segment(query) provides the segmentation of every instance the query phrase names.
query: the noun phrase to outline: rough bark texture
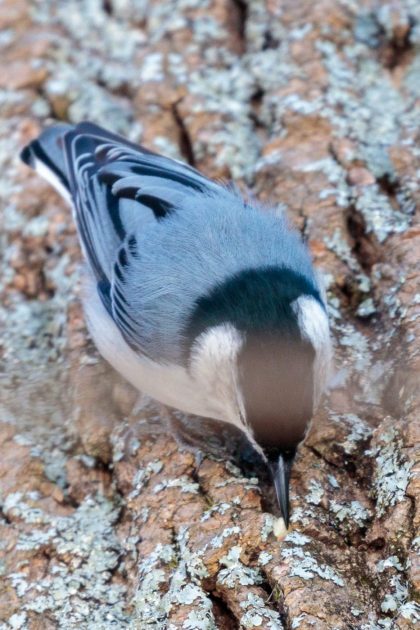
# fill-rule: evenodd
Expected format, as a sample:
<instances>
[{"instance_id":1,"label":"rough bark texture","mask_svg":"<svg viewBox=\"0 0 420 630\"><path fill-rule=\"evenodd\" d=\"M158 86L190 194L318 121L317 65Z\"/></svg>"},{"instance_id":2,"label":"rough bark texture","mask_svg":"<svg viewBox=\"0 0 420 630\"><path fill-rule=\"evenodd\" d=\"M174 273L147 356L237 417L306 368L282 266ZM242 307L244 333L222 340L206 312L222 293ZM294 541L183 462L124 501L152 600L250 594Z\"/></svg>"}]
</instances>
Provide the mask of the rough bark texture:
<instances>
[{"instance_id":1,"label":"rough bark texture","mask_svg":"<svg viewBox=\"0 0 420 630\"><path fill-rule=\"evenodd\" d=\"M420 226L417 208L419 151L415 136L419 123L420 21L417 1L321 0L90 0L0 1L0 156L1 234L0 583L0 629L216 628L405 630L419 623L418 527L420 520L418 479L420 335ZM211 176L233 180L262 199L287 211L306 237L327 285L338 375L335 386L316 418L296 462L291 486L292 529L282 542L273 534L275 508L264 473L247 458L241 470L224 456L199 458L175 442L166 426L189 421L143 400L133 412L136 394L99 359L87 336L78 297L80 254L69 210L48 186L18 163L18 150L51 118L73 122L90 118L166 154L185 159Z\"/></svg>"}]
</instances>

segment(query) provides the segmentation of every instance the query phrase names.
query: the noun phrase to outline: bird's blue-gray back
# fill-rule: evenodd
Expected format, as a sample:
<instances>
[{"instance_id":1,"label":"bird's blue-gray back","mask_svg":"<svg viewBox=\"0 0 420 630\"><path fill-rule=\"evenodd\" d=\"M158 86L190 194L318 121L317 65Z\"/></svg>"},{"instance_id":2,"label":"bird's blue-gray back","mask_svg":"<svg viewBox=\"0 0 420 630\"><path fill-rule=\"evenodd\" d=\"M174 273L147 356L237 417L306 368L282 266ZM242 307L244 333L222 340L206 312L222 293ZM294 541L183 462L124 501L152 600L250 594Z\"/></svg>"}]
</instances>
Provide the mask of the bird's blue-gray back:
<instances>
[{"instance_id":1,"label":"bird's blue-gray back","mask_svg":"<svg viewBox=\"0 0 420 630\"><path fill-rule=\"evenodd\" d=\"M152 153L143 147L139 147L91 123L82 123L76 126L59 125L46 130L23 151L22 156L25 162L32 166L42 162L72 198L81 242L103 304L132 348L154 359L181 362L184 351L183 333L197 301L236 274L247 270L278 266L297 272L316 285L309 255L298 234L289 230L285 219L249 206L231 189L225 188L210 180L189 166Z\"/></svg>"},{"instance_id":2,"label":"bird's blue-gray back","mask_svg":"<svg viewBox=\"0 0 420 630\"><path fill-rule=\"evenodd\" d=\"M121 287L128 303L125 307L136 320L141 312L141 329L136 330L137 341L149 357L178 362L182 361L183 341L182 334L196 300L242 270L273 266L291 268L315 283L310 257L297 232L291 231L285 218L245 205L242 199L229 189L220 188L220 193L208 195L194 194L184 201L183 207L171 213L162 221L150 223L135 230L136 253L124 270L124 281Z\"/></svg>"}]
</instances>

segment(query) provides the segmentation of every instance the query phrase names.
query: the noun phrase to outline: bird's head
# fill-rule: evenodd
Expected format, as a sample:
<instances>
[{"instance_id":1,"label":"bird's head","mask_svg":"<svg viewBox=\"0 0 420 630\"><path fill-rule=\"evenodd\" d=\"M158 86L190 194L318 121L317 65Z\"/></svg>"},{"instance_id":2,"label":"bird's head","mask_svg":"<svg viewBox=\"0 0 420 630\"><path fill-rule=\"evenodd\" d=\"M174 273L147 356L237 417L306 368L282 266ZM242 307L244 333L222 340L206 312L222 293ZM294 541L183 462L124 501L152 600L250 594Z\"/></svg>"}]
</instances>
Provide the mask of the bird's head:
<instances>
[{"instance_id":1,"label":"bird's head","mask_svg":"<svg viewBox=\"0 0 420 630\"><path fill-rule=\"evenodd\" d=\"M316 284L293 272L282 268L246 272L226 282L197 304L193 324L197 332L191 366L195 376L208 393L213 416L234 424L244 431L250 441L266 462L272 475L278 500L286 526L289 521L289 477L298 444L304 439L314 411L326 382L331 356L331 348L328 323L325 307Z\"/></svg>"}]
</instances>

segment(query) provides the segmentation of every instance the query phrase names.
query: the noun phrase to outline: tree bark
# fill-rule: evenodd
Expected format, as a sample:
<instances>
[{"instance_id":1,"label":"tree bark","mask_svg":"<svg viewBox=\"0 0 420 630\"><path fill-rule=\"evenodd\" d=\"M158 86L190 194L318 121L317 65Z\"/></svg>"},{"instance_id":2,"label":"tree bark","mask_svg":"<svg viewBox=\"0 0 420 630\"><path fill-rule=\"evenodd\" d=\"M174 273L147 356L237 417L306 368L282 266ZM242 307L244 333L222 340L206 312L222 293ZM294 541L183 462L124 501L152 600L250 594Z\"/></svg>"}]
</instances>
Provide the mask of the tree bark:
<instances>
[{"instance_id":1,"label":"tree bark","mask_svg":"<svg viewBox=\"0 0 420 630\"><path fill-rule=\"evenodd\" d=\"M420 228L418 212L419 28L419 3L363 0L238 0L178 1L91 0L45 3L5 0L0 5L2 72L0 78L0 186L2 221L0 393L0 629L236 629L410 629L420 621L418 544L419 508ZM234 181L242 190L287 214L302 232L325 281L335 348L336 378L297 457L291 480L291 527L286 537L276 536L277 510L265 471L250 457L239 435L223 432L212 423L165 410L137 394L99 358L87 335L79 301L80 253L70 211L47 185L18 162L19 149L52 118L74 122L89 118L165 154L186 160L210 176ZM175 439L169 428L177 424L204 437L202 458Z\"/></svg>"}]
</instances>

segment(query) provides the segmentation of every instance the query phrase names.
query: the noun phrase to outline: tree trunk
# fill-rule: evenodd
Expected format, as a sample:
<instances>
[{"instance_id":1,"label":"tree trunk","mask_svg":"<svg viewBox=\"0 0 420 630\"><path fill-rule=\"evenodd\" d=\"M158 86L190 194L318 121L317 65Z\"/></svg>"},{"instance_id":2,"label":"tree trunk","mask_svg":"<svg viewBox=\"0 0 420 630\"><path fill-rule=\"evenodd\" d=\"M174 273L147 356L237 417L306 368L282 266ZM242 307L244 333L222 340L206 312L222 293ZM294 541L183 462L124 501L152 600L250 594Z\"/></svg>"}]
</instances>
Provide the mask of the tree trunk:
<instances>
[{"instance_id":1,"label":"tree trunk","mask_svg":"<svg viewBox=\"0 0 420 630\"><path fill-rule=\"evenodd\" d=\"M414 1L292 0L220 0L196 1L74 0L46 3L4 0L0 5L2 71L0 78L0 187L2 219L0 394L0 629L236 629L409 629L420 621L418 605L420 574L418 561L419 489L418 477L420 336L420 223L415 211L418 198L419 44L420 5ZM188 161L211 177L232 180L268 205L284 210L305 236L325 281L335 346L336 377L296 461L291 480L291 527L286 537L279 536L275 502L265 472L249 455L237 434L223 432L211 422L164 410L137 394L99 358L87 335L79 302L80 253L69 209L44 182L18 162L18 151L51 118L75 122L89 118L165 154ZM171 435L174 424L204 436L203 457L185 447Z\"/></svg>"}]
</instances>

